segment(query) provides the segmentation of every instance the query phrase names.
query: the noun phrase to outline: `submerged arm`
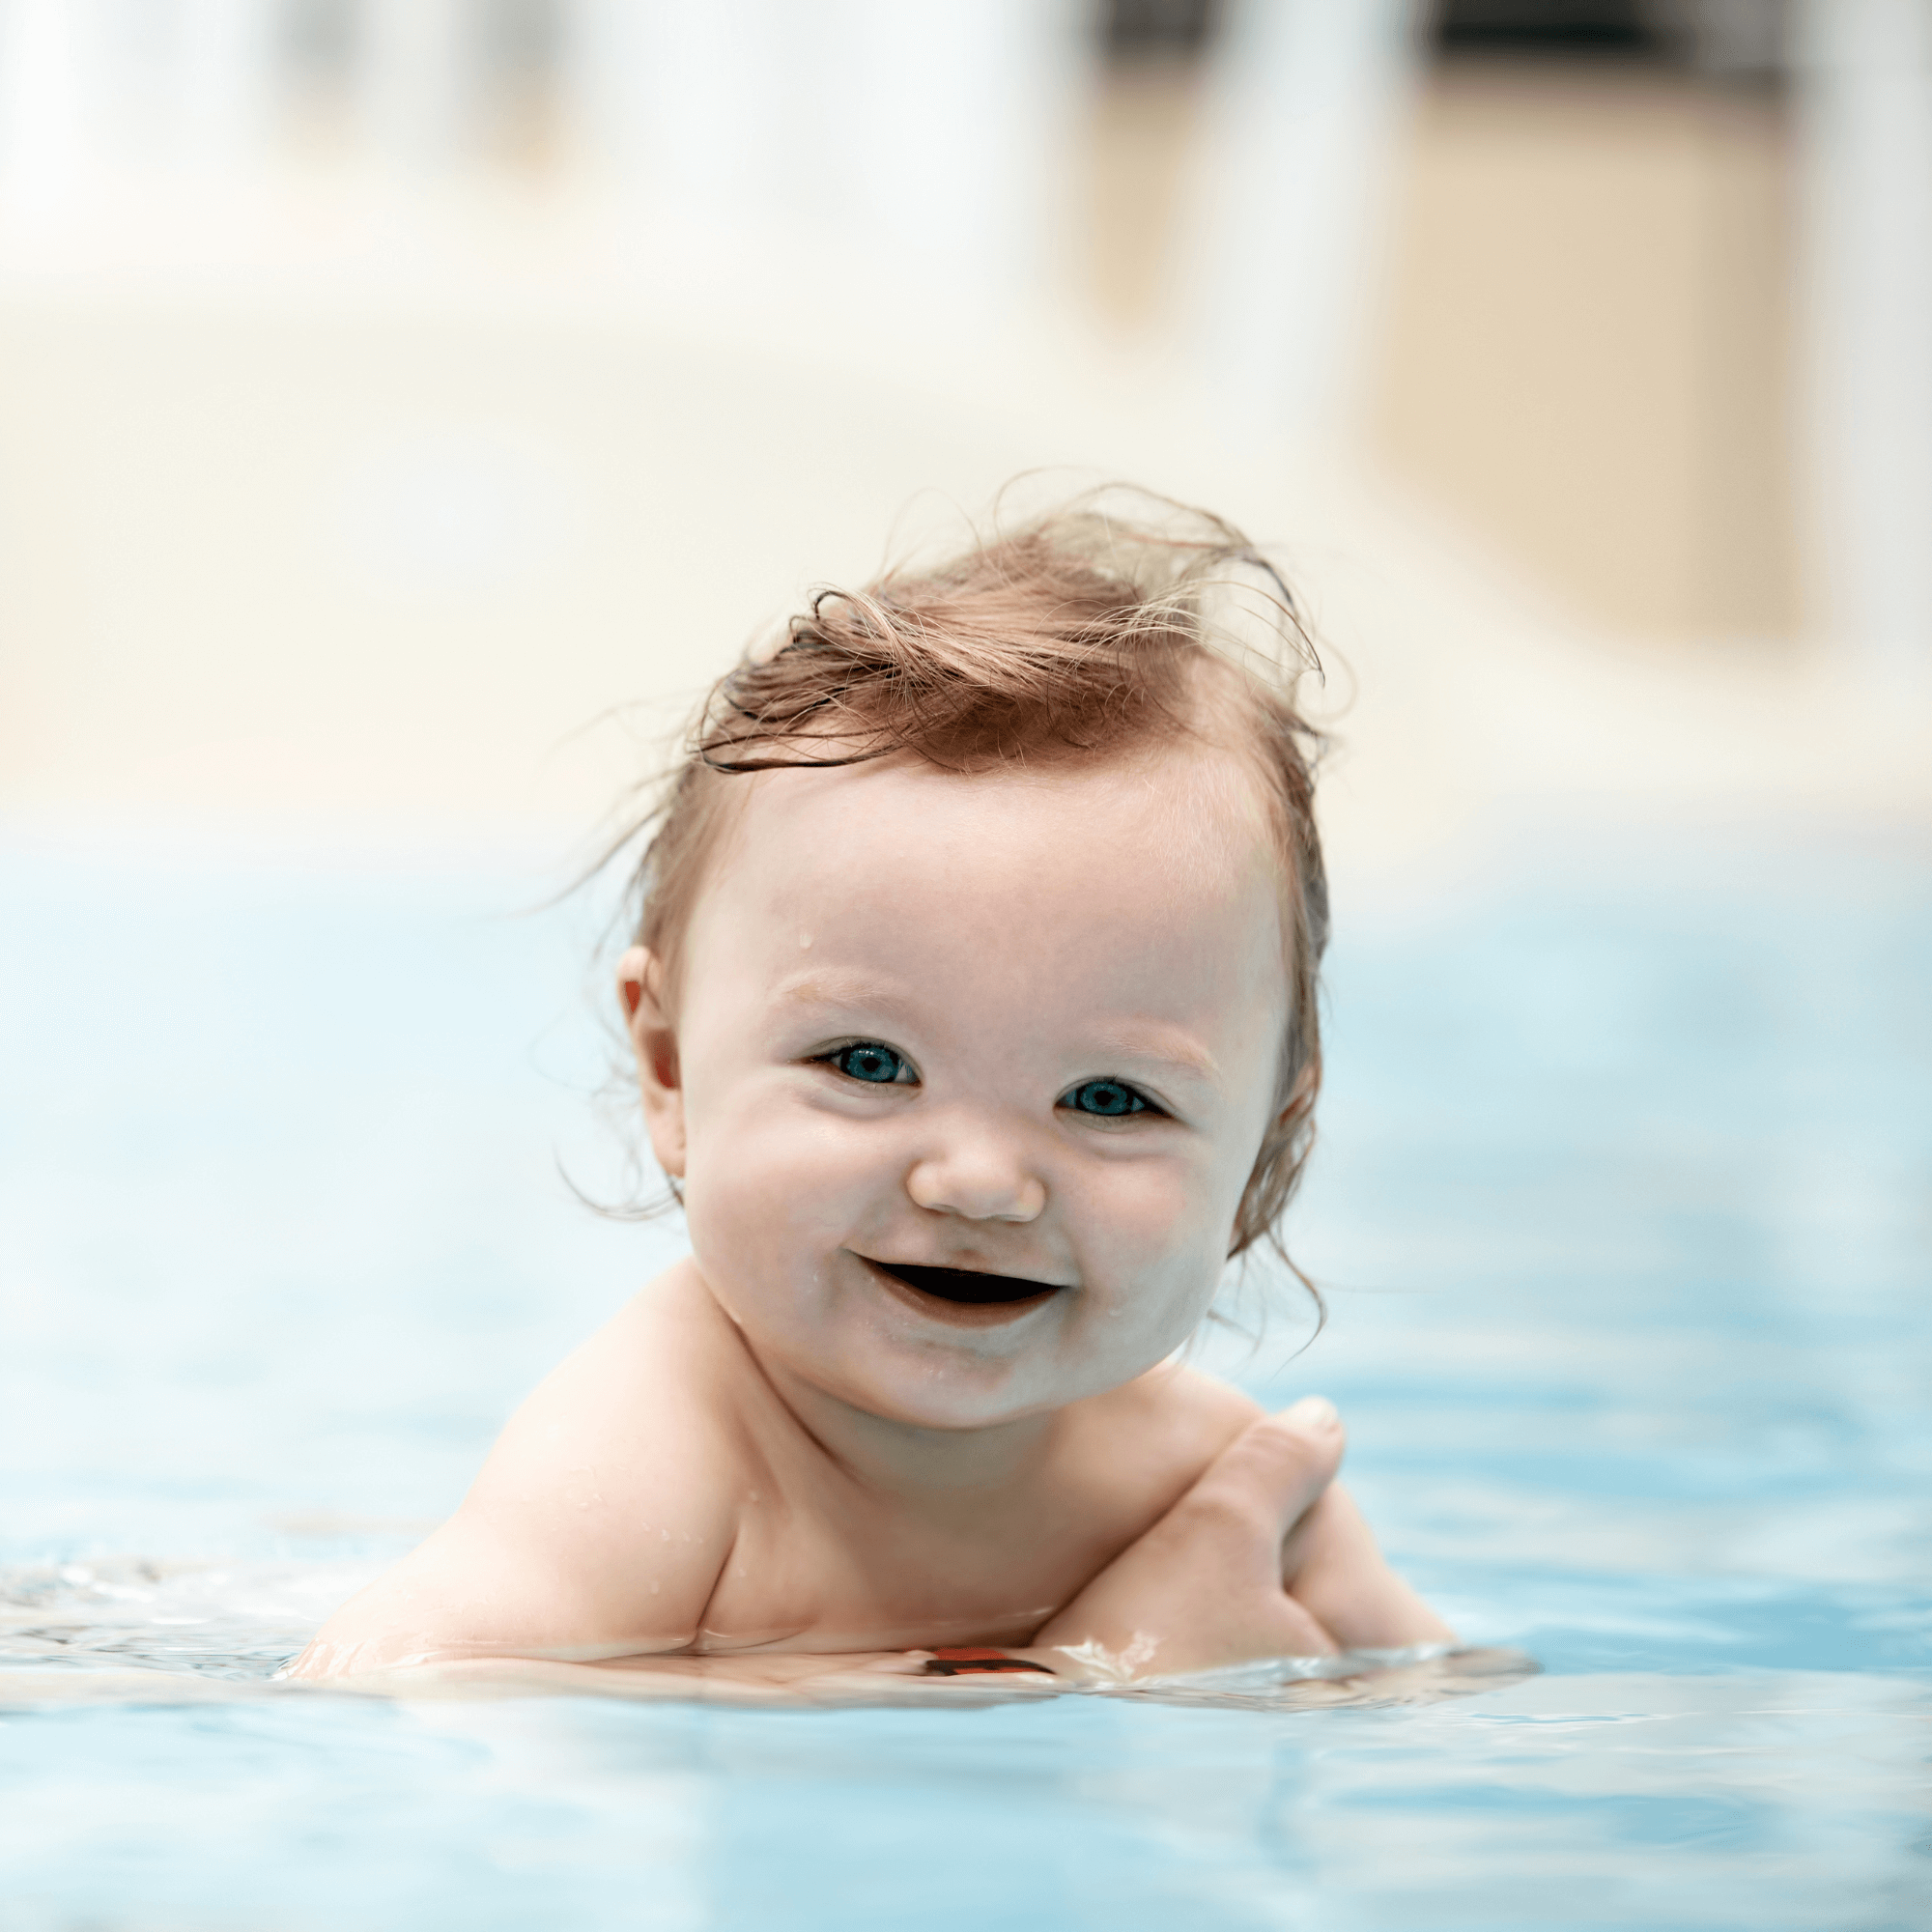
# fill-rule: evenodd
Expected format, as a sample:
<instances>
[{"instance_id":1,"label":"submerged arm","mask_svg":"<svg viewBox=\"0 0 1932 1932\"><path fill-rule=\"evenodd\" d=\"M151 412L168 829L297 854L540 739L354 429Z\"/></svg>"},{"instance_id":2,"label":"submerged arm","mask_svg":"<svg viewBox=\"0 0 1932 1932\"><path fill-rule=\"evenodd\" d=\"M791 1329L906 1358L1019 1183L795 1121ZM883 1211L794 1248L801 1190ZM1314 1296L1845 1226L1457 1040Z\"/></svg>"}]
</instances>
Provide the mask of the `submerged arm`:
<instances>
[{"instance_id":1,"label":"submerged arm","mask_svg":"<svg viewBox=\"0 0 1932 1932\"><path fill-rule=\"evenodd\" d=\"M578 1540L520 1512L494 1510L473 1498L406 1559L338 1609L286 1674L297 1679L361 1679L425 1665L511 1657L579 1662L681 1649L691 1643L724 1560L724 1539L714 1544L715 1553L683 1549L639 1595L614 1582Z\"/></svg>"},{"instance_id":2,"label":"submerged arm","mask_svg":"<svg viewBox=\"0 0 1932 1932\"><path fill-rule=\"evenodd\" d=\"M1314 1399L1248 1426L1168 1513L1038 1633L1026 1657L1112 1682L1166 1676L1272 1658L1453 1641L1453 1633L1386 1564L1352 1501L1333 1481L1345 1443L1344 1430L1331 1406Z\"/></svg>"},{"instance_id":3,"label":"submerged arm","mask_svg":"<svg viewBox=\"0 0 1932 1932\"><path fill-rule=\"evenodd\" d=\"M287 1674L296 1678L342 1680L412 1667L511 1658L578 1662L677 1651L693 1643L731 1548L740 1488L736 1462L698 1375L674 1393L639 1372L645 1355L615 1332L636 1319L635 1306L540 1385L508 1425L460 1509L410 1556L337 1610Z\"/></svg>"}]
</instances>

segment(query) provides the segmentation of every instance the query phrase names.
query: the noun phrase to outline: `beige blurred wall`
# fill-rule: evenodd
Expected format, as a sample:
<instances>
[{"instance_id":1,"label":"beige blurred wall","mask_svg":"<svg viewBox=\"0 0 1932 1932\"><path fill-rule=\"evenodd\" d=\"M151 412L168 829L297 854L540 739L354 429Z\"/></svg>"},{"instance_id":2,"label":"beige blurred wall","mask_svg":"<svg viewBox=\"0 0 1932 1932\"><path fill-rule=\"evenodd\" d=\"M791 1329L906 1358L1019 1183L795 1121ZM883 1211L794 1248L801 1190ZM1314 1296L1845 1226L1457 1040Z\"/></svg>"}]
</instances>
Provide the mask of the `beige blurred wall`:
<instances>
[{"instance_id":1,"label":"beige blurred wall","mask_svg":"<svg viewBox=\"0 0 1932 1932\"><path fill-rule=\"evenodd\" d=\"M1786 103L1768 88L1724 84L1641 65L1458 58L1425 74L1399 164L1363 402L1367 441L1389 469L1580 621L1621 636L1658 639L1791 640L1804 627L1791 442L1792 143ZM1098 90L1088 151L1089 286L1098 311L1122 331L1157 328L1201 124L1202 77L1184 61L1123 65Z\"/></svg>"},{"instance_id":2,"label":"beige blurred wall","mask_svg":"<svg viewBox=\"0 0 1932 1932\"><path fill-rule=\"evenodd\" d=\"M1387 461L1579 611L1621 633L1653 638L1791 639L1801 627L1790 446L1791 171L1786 111L1774 95L1644 70L1462 62L1437 69L1419 99L1393 242L1385 325L1372 407L1374 442Z\"/></svg>"}]
</instances>

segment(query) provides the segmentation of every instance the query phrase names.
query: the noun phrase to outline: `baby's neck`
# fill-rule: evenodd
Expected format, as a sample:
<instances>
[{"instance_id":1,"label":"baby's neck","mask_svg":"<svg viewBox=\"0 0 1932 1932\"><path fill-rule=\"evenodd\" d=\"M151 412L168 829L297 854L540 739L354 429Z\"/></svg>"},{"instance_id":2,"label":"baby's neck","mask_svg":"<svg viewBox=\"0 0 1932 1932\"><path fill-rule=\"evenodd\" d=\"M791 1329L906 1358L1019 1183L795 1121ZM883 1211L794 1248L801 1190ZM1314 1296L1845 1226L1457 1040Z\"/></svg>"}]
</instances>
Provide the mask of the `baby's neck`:
<instances>
[{"instance_id":1,"label":"baby's neck","mask_svg":"<svg viewBox=\"0 0 1932 1932\"><path fill-rule=\"evenodd\" d=\"M1037 1481L1051 1456L1060 1419L1058 1410L980 1427L943 1429L911 1424L866 1411L806 1381L777 1364L760 1361L765 1379L803 1431L846 1476L876 1493L943 1509L949 1500L969 1501L977 1510L1003 1492L1028 1490Z\"/></svg>"}]
</instances>

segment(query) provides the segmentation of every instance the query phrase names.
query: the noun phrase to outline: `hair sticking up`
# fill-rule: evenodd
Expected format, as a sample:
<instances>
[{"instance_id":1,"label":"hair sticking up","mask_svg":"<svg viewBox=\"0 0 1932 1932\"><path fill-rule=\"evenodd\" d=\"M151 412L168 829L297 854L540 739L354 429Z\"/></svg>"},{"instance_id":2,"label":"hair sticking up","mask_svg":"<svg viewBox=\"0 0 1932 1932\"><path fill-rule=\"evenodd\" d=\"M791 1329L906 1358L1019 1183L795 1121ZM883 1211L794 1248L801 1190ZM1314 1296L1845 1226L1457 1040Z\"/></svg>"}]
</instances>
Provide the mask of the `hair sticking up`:
<instances>
[{"instance_id":1,"label":"hair sticking up","mask_svg":"<svg viewBox=\"0 0 1932 1932\"><path fill-rule=\"evenodd\" d=\"M1313 811L1314 771L1323 741L1295 706L1298 678L1321 668L1287 585L1271 564L1225 520L1157 497L1116 488L1094 492L933 565L893 567L859 591L825 587L764 648L753 648L711 690L694 724L681 761L653 804L611 851L645 840L627 898L632 936L658 959L667 1003L675 1006L682 936L742 775L908 755L957 773L1104 758L1200 734L1222 739L1248 761L1267 804L1282 892L1284 947L1292 992L1273 1117L1244 1191L1229 1252L1232 1258L1264 1239L1321 1301L1283 1245L1279 1223L1307 1163L1321 1067L1317 977L1329 927L1326 881Z\"/></svg>"}]
</instances>

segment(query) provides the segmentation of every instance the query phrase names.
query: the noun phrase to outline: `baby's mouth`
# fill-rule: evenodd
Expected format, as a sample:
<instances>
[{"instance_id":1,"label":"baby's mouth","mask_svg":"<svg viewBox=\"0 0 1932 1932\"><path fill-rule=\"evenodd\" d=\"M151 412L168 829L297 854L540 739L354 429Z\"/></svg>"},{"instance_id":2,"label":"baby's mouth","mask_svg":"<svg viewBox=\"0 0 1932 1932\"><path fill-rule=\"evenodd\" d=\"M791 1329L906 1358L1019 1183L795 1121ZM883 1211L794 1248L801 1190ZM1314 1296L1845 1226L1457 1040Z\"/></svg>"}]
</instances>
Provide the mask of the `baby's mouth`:
<instances>
[{"instance_id":1,"label":"baby's mouth","mask_svg":"<svg viewBox=\"0 0 1932 1932\"><path fill-rule=\"evenodd\" d=\"M1062 1292L1061 1285L984 1271L881 1262L861 1256L871 1269L900 1291L900 1297L937 1318L976 1326L1018 1318Z\"/></svg>"}]
</instances>

